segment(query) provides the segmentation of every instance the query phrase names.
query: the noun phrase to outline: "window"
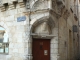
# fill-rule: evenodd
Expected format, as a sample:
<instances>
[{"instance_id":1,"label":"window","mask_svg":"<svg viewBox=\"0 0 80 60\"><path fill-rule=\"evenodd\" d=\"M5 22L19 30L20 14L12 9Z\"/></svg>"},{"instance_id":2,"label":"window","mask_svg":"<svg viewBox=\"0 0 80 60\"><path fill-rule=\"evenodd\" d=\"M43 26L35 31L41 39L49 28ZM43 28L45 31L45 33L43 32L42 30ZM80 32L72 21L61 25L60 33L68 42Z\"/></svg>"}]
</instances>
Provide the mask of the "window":
<instances>
[{"instance_id":1,"label":"window","mask_svg":"<svg viewBox=\"0 0 80 60\"><path fill-rule=\"evenodd\" d=\"M0 27L0 53L8 54L8 50L9 48L8 49L9 45L8 41L9 41L7 32L5 30L3 27Z\"/></svg>"}]
</instances>

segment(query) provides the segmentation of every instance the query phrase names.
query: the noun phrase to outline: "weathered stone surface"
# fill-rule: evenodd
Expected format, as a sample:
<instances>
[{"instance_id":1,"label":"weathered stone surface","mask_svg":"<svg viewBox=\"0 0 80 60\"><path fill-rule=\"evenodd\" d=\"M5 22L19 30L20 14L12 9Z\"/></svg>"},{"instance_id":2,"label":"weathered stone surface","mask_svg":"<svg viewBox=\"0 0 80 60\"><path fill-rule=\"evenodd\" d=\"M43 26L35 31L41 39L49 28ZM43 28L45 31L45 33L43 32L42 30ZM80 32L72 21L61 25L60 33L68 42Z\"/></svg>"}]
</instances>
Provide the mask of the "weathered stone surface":
<instances>
[{"instance_id":1,"label":"weathered stone surface","mask_svg":"<svg viewBox=\"0 0 80 60\"><path fill-rule=\"evenodd\" d=\"M26 2L27 4L28 2L29 9L26 8L28 7L25 7L25 2L24 4L23 0L0 0L1 1L3 2L0 2L0 25L4 27L5 29L9 34L9 53L8 55L4 55L0 54L0 60L32 60L32 41L33 43L32 35L29 34L34 33L32 30L33 27L36 33L40 33L44 34L47 33L48 37L46 37L50 39L51 39L50 44L50 51L51 49L50 55L50 59L53 60L68 60L67 57L68 55L67 54L68 50L67 50L69 46L68 42L69 40L69 30L71 30L73 32L72 27L75 23L77 26L77 21L75 21L73 13L69 10L70 11L66 12L64 11L69 8L70 9L70 8L65 5L66 8L62 10L64 12L61 12L61 9L60 12L61 13L62 13L61 17L58 13L57 15L58 10L57 7L58 7L55 1L54 2L52 1L54 4L52 4L53 5L51 9L51 0L50 2L50 0L46 1L48 0L30 0ZM26 17L26 20L24 21L18 22L17 19L19 17L21 17L24 16ZM77 32L74 37L75 39L75 44L77 41ZM52 37L51 38L48 36L50 36L49 32L51 32ZM49 21L45 24L44 24L46 20ZM75 51L72 51L72 56L74 55L73 52ZM13 3L13 2L19 2L14 4ZM76 49L73 50L77 51L77 48L75 47ZM5 7L5 4L8 4L8 6L6 5ZM71 48L73 49L73 45ZM61 8L63 7L58 6ZM52 11L52 12L49 11L53 10ZM35 28L33 26L34 24ZM77 54L78 53L74 54L77 55ZM31 10L29 10L30 9L31 7ZM68 15L69 12L69 17ZM65 4L67 4L66 2ZM29 5L30 3L30 7ZM66 15L67 13L67 17ZM41 23L41 27L40 25ZM35 29L36 27L36 31ZM73 37L73 33L72 34ZM71 38L73 38L72 36ZM44 20L44 23L43 22ZM54 23L51 23L52 22Z\"/></svg>"}]
</instances>

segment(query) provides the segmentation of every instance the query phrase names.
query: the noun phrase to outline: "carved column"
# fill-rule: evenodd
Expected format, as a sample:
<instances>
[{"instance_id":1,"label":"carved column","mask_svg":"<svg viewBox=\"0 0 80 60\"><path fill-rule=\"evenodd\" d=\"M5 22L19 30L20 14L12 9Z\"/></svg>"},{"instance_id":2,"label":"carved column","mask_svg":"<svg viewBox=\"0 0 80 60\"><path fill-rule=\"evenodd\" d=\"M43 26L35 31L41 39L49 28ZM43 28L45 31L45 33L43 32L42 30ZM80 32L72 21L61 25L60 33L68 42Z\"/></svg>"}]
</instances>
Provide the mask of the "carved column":
<instances>
[{"instance_id":1,"label":"carved column","mask_svg":"<svg viewBox=\"0 0 80 60\"><path fill-rule=\"evenodd\" d=\"M32 60L32 39L30 35L28 43L28 60Z\"/></svg>"},{"instance_id":2,"label":"carved column","mask_svg":"<svg viewBox=\"0 0 80 60\"><path fill-rule=\"evenodd\" d=\"M30 25L29 24L28 31L28 39L29 37L28 44L28 60L32 60L32 36L29 34L31 33L30 29Z\"/></svg>"},{"instance_id":3,"label":"carved column","mask_svg":"<svg viewBox=\"0 0 80 60\"><path fill-rule=\"evenodd\" d=\"M24 60L32 60L32 36L29 34L31 33L30 29L31 31L30 26L31 28L29 20L29 15L28 15L27 19L26 23L27 21L26 28L26 34L24 42L25 46L24 50L25 48L25 56Z\"/></svg>"}]
</instances>

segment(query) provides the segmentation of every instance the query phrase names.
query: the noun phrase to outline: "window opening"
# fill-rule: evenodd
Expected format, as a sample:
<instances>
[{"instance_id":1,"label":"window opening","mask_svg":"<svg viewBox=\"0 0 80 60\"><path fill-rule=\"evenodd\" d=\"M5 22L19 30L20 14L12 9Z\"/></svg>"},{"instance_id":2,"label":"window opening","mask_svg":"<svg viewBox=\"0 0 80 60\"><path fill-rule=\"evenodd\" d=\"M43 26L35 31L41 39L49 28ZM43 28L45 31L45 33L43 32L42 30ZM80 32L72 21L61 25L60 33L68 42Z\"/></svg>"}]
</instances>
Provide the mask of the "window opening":
<instances>
[{"instance_id":1,"label":"window opening","mask_svg":"<svg viewBox=\"0 0 80 60\"><path fill-rule=\"evenodd\" d=\"M9 42L8 35L4 28L2 27L0 27L0 53L3 53L8 54L9 50L8 52L9 48Z\"/></svg>"}]
</instances>

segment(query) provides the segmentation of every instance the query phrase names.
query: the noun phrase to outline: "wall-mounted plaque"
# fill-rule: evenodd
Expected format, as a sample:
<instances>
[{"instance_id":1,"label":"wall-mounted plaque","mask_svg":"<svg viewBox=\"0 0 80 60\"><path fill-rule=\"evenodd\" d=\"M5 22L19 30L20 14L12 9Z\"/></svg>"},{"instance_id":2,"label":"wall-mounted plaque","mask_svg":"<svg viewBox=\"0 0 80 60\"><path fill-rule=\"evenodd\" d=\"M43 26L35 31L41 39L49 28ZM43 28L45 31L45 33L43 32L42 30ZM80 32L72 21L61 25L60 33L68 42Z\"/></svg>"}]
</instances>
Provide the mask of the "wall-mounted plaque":
<instances>
[{"instance_id":1,"label":"wall-mounted plaque","mask_svg":"<svg viewBox=\"0 0 80 60\"><path fill-rule=\"evenodd\" d=\"M17 18L17 22L25 21L26 20L26 16L22 16Z\"/></svg>"},{"instance_id":2,"label":"wall-mounted plaque","mask_svg":"<svg viewBox=\"0 0 80 60\"><path fill-rule=\"evenodd\" d=\"M48 50L44 50L44 55L48 55Z\"/></svg>"}]
</instances>

